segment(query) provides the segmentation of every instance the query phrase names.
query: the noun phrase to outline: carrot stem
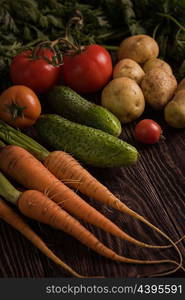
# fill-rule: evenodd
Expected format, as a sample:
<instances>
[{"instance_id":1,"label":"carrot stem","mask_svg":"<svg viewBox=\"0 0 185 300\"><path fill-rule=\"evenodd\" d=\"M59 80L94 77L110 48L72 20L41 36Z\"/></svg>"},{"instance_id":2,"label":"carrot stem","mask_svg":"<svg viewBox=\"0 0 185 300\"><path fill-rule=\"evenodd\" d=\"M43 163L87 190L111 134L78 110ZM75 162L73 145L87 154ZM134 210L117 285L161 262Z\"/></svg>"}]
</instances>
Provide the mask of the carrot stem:
<instances>
[{"instance_id":1,"label":"carrot stem","mask_svg":"<svg viewBox=\"0 0 185 300\"><path fill-rule=\"evenodd\" d=\"M14 204L16 204L21 194L21 192L20 192L16 189L14 187L7 179L3 174L4 173L0 172L0 195L4 198L10 202Z\"/></svg>"},{"instance_id":2,"label":"carrot stem","mask_svg":"<svg viewBox=\"0 0 185 300\"><path fill-rule=\"evenodd\" d=\"M50 152L34 140L20 131L8 125L4 122L1 119L0 122L0 138L4 140L6 143L16 145L22 147L33 154L35 156L40 160L42 161L48 156Z\"/></svg>"}]
</instances>

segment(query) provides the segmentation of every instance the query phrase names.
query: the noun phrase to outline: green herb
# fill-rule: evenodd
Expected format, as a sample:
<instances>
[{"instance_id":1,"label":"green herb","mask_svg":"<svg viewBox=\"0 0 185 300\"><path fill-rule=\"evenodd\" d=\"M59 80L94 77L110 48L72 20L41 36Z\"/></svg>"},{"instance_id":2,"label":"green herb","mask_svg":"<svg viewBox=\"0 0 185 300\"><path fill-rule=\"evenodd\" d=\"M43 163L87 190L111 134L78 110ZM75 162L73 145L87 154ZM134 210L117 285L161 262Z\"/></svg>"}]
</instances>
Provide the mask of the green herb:
<instances>
[{"instance_id":1,"label":"green herb","mask_svg":"<svg viewBox=\"0 0 185 300\"><path fill-rule=\"evenodd\" d=\"M135 10L137 18L142 21L142 24L147 31L148 34L154 36L158 43L160 48L160 56L164 59L179 66L180 66L184 57L185 53L184 49L185 35L185 0L157 0L159 1L151 0L144 0L136 1L138 0L133 0Z\"/></svg>"}]
</instances>

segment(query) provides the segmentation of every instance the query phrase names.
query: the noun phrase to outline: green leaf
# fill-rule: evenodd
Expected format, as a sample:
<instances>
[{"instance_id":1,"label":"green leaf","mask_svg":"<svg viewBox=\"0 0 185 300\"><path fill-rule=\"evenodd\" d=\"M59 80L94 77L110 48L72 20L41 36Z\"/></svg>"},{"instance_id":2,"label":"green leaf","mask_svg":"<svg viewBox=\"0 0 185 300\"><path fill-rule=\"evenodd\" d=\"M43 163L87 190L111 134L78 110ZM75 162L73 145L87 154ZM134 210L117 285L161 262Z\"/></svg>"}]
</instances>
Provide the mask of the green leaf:
<instances>
[{"instance_id":1,"label":"green leaf","mask_svg":"<svg viewBox=\"0 0 185 300\"><path fill-rule=\"evenodd\" d=\"M21 0L13 1L9 0L10 3L11 1L10 9L14 16L19 19L24 21L25 19L28 23L29 22L37 23L37 21L39 18L40 13L37 6L37 2L33 0Z\"/></svg>"},{"instance_id":2,"label":"green leaf","mask_svg":"<svg viewBox=\"0 0 185 300\"><path fill-rule=\"evenodd\" d=\"M40 15L39 21L39 25L43 28L46 28L44 29L48 28L49 24L48 19L48 17L43 15Z\"/></svg>"},{"instance_id":3,"label":"green leaf","mask_svg":"<svg viewBox=\"0 0 185 300\"><path fill-rule=\"evenodd\" d=\"M9 31L15 33L19 32L18 31L18 30L13 18L12 18L10 14L6 9L2 8L0 11L0 22L1 30L6 32Z\"/></svg>"},{"instance_id":4,"label":"green leaf","mask_svg":"<svg viewBox=\"0 0 185 300\"><path fill-rule=\"evenodd\" d=\"M180 67L177 74L177 79L180 80L184 78L185 78L185 60L183 60L181 65L180 66Z\"/></svg>"},{"instance_id":5,"label":"green leaf","mask_svg":"<svg viewBox=\"0 0 185 300\"><path fill-rule=\"evenodd\" d=\"M128 27L130 31L131 35L144 34L146 33L145 29L141 26L139 22L136 18L136 16L133 7L132 1L128 0L121 0L121 5L123 16Z\"/></svg>"},{"instance_id":6,"label":"green leaf","mask_svg":"<svg viewBox=\"0 0 185 300\"><path fill-rule=\"evenodd\" d=\"M62 22L61 18L56 17L52 15L47 15L47 18L49 26L54 26L58 28L63 28L64 30L64 24Z\"/></svg>"}]
</instances>

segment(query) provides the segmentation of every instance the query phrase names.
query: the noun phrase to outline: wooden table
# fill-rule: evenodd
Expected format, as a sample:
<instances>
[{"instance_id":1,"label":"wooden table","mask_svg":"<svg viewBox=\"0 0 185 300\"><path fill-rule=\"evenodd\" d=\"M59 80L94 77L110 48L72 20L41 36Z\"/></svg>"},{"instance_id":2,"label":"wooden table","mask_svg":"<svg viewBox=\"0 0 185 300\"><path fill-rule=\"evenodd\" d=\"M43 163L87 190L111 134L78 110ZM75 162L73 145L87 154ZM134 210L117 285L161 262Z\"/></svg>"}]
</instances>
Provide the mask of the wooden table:
<instances>
[{"instance_id":1,"label":"wooden table","mask_svg":"<svg viewBox=\"0 0 185 300\"><path fill-rule=\"evenodd\" d=\"M138 149L140 156L138 163L132 167L109 169L101 169L89 167L90 172L94 175L128 206L147 218L154 224L166 233L175 241L179 239L185 232L185 130L177 130L167 127L163 122L163 118L156 113L152 115L144 115L157 119L163 127L165 139L162 139L159 144L150 146L142 145L135 141L133 135L134 123L126 125L122 133L121 138L132 144ZM40 235L47 244L57 255L81 274L92 276L98 275L108 277L132 277L145 276L167 270L173 266L164 264L158 265L130 265L121 263L117 263L104 258L83 246L73 238L64 233L27 219L32 228ZM47 258L19 233L0 219L0 277L70 277L70 275ZM83 196L88 202L99 210L124 230L136 238L149 243L163 245L168 243L158 234L154 232L143 224L124 214L97 203L92 199L88 199ZM165 258L178 259L176 252L172 249L160 250L142 249L112 236L88 224L82 223L107 245L122 255L134 258L147 259L160 259ZM185 259L185 251L184 242L180 242L179 247ZM185 273L180 270L171 277L184 277Z\"/></svg>"}]
</instances>

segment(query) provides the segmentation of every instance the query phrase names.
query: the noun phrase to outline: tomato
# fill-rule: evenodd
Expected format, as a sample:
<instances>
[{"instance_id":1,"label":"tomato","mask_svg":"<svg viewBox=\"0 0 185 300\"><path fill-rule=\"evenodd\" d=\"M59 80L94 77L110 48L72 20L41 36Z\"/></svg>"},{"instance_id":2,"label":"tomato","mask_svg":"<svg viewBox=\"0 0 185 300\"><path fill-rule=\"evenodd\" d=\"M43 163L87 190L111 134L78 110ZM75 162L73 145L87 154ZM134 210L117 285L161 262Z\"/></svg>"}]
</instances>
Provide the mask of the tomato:
<instances>
[{"instance_id":1,"label":"tomato","mask_svg":"<svg viewBox=\"0 0 185 300\"><path fill-rule=\"evenodd\" d=\"M112 74L112 62L110 54L108 53L106 49L98 45L93 44L84 48L81 53L71 56L64 56L64 64L61 69L62 69L62 73L64 81L66 84L77 92L82 93L90 93L98 91L105 86L110 79Z\"/></svg>"},{"instance_id":2,"label":"tomato","mask_svg":"<svg viewBox=\"0 0 185 300\"><path fill-rule=\"evenodd\" d=\"M41 48L37 53L37 57L33 59L33 53L30 49L19 54L13 58L10 68L10 73L13 84L18 85L24 85L31 88L34 92L39 93L45 93L55 85L58 81L60 74L60 67L54 66L48 62L43 58L38 58L46 56L50 61L54 55L52 51L46 48Z\"/></svg>"},{"instance_id":3,"label":"tomato","mask_svg":"<svg viewBox=\"0 0 185 300\"><path fill-rule=\"evenodd\" d=\"M152 144L157 143L160 139L162 134L162 130L158 123L150 119L144 119L137 124L135 128L135 136L137 140L143 143L148 144Z\"/></svg>"},{"instance_id":4,"label":"tomato","mask_svg":"<svg viewBox=\"0 0 185 300\"><path fill-rule=\"evenodd\" d=\"M25 86L17 85L9 88L4 91L0 96L0 118L4 121L15 127L19 128L23 128L28 127L34 124L41 113L41 106L38 98L36 94L29 88Z\"/></svg>"}]
</instances>

